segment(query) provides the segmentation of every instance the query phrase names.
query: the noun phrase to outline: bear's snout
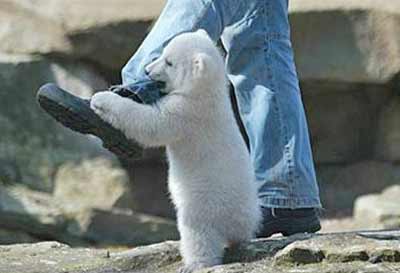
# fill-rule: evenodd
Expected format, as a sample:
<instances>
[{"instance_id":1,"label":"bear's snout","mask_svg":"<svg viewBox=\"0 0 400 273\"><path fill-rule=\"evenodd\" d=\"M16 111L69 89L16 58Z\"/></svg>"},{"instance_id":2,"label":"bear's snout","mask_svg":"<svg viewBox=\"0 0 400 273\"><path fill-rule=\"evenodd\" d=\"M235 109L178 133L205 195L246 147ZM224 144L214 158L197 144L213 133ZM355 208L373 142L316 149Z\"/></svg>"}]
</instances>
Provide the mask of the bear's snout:
<instances>
[{"instance_id":1,"label":"bear's snout","mask_svg":"<svg viewBox=\"0 0 400 273\"><path fill-rule=\"evenodd\" d=\"M162 68L159 59L156 60L147 65L146 66L144 70L146 75L151 79L156 80L162 80L161 77Z\"/></svg>"}]
</instances>

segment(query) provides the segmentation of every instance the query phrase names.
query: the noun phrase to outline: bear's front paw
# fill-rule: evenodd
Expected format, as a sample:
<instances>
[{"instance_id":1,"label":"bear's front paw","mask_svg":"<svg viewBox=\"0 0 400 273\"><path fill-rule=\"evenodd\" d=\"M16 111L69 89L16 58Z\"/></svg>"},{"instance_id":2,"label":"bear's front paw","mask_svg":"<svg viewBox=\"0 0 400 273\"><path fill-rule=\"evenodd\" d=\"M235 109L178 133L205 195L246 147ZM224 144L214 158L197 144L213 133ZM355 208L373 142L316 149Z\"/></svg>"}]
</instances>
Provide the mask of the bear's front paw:
<instances>
[{"instance_id":1,"label":"bear's front paw","mask_svg":"<svg viewBox=\"0 0 400 273\"><path fill-rule=\"evenodd\" d=\"M105 121L115 127L117 124L117 120L118 100L122 97L112 92L106 91L104 92L99 92L94 95L91 99L90 104L91 109Z\"/></svg>"}]
</instances>

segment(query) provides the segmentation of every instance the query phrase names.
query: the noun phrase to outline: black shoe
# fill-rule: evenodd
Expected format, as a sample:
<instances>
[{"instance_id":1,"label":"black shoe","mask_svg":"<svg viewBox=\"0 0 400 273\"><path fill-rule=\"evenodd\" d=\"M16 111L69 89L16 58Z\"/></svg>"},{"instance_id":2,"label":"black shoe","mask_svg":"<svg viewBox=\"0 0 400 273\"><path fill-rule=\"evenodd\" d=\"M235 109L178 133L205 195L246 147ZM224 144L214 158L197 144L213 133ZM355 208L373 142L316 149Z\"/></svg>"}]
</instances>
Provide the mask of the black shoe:
<instances>
[{"instance_id":1,"label":"black shoe","mask_svg":"<svg viewBox=\"0 0 400 273\"><path fill-rule=\"evenodd\" d=\"M317 209L312 208L294 209L268 208L262 207L263 219L263 225L260 232L256 236L260 238L263 237L269 237L275 234L280 233L285 236L289 236L298 233L314 233L320 230L321 228L320 222Z\"/></svg>"},{"instance_id":2,"label":"black shoe","mask_svg":"<svg viewBox=\"0 0 400 273\"><path fill-rule=\"evenodd\" d=\"M142 150L134 141L127 139L123 133L102 120L90 107L90 100L80 98L71 94L55 85L50 83L45 85L40 88L37 94L37 99L41 107L49 114L59 122L65 126L73 130L83 134L91 134L100 138L103 142L103 146L121 158L137 158L141 156ZM128 97L138 102L142 102L141 98L130 88L125 88L121 86L113 86L110 90L124 97ZM137 89L143 88L144 84L137 85ZM150 84L156 85L158 83L155 82Z\"/></svg>"}]
</instances>

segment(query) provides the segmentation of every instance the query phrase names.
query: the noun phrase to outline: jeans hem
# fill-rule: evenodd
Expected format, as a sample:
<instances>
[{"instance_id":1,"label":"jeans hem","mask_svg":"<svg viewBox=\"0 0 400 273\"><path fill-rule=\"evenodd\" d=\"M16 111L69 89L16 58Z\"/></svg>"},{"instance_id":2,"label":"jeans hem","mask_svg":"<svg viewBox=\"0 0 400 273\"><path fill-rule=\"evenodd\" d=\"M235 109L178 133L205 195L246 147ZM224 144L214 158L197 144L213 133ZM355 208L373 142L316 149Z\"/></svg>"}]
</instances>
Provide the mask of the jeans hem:
<instances>
[{"instance_id":1,"label":"jeans hem","mask_svg":"<svg viewBox=\"0 0 400 273\"><path fill-rule=\"evenodd\" d=\"M262 196L264 197L259 197L259 198L261 202L261 207L280 208L289 208L293 209L302 208L322 208L322 205L318 199L302 198L279 198L268 196Z\"/></svg>"}]
</instances>

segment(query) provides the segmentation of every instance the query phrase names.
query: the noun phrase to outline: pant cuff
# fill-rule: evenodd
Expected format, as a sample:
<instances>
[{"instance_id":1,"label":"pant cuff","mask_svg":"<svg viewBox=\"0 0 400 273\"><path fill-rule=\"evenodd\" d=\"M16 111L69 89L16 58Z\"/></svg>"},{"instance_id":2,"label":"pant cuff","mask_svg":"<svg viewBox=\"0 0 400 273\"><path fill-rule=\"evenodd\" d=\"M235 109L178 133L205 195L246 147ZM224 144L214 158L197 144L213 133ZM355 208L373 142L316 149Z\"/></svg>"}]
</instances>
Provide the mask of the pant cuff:
<instances>
[{"instance_id":1,"label":"pant cuff","mask_svg":"<svg viewBox=\"0 0 400 273\"><path fill-rule=\"evenodd\" d=\"M292 209L303 208L317 208L322 209L322 207L321 203L319 199L301 198L278 198L267 196L263 196L258 198L261 200L261 205L262 207L279 208L288 208Z\"/></svg>"}]
</instances>

